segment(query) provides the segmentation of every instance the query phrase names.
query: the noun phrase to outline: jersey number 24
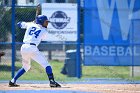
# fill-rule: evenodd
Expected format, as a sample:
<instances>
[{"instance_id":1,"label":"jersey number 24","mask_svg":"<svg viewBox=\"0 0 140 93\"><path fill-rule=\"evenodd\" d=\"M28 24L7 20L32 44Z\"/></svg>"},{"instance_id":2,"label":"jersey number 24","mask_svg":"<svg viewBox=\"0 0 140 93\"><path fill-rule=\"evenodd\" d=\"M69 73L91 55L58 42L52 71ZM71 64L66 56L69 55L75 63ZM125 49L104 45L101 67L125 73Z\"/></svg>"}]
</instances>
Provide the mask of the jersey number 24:
<instances>
[{"instance_id":1,"label":"jersey number 24","mask_svg":"<svg viewBox=\"0 0 140 93\"><path fill-rule=\"evenodd\" d=\"M35 37L36 39L39 35L41 31L42 30L36 30L36 27L32 27L29 33L29 35L35 35Z\"/></svg>"}]
</instances>

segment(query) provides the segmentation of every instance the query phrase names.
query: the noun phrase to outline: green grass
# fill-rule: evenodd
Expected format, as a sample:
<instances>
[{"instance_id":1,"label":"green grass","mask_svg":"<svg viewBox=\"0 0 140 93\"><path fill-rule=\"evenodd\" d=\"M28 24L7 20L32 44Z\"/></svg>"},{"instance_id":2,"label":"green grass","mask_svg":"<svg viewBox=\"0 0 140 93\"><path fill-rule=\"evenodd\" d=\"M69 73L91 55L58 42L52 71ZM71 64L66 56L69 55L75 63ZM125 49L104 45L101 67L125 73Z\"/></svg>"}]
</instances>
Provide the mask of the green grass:
<instances>
[{"instance_id":1,"label":"green grass","mask_svg":"<svg viewBox=\"0 0 140 93\"><path fill-rule=\"evenodd\" d=\"M107 66L82 66L82 78L80 80L84 80L86 78L114 78L129 79L133 79L140 80L140 77L131 78L130 75L130 68L128 67L117 67L109 66L111 67ZM21 77L20 80L48 80L47 76L44 69L37 63L36 62L32 62L31 65L32 65L30 70ZM56 80L63 81L79 81L79 79L78 79L74 77L69 77L60 73L61 70L64 64L62 63L64 62L55 61L51 61L50 63L53 69L53 72ZM5 64L0 64L0 80L7 80L11 79L11 64L9 63ZM20 62L16 62L16 71L22 67L22 66Z\"/></svg>"}]
</instances>

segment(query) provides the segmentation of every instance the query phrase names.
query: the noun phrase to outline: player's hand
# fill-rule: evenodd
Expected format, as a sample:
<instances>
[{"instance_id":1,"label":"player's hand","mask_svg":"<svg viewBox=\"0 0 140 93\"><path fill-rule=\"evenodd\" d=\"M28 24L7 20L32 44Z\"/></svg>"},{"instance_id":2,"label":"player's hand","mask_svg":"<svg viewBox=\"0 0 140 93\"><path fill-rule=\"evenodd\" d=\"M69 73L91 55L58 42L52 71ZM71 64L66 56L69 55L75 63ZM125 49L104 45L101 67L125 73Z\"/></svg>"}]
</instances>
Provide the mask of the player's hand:
<instances>
[{"instance_id":1,"label":"player's hand","mask_svg":"<svg viewBox=\"0 0 140 93\"><path fill-rule=\"evenodd\" d=\"M20 29L21 27L21 22L18 22L17 25Z\"/></svg>"}]
</instances>

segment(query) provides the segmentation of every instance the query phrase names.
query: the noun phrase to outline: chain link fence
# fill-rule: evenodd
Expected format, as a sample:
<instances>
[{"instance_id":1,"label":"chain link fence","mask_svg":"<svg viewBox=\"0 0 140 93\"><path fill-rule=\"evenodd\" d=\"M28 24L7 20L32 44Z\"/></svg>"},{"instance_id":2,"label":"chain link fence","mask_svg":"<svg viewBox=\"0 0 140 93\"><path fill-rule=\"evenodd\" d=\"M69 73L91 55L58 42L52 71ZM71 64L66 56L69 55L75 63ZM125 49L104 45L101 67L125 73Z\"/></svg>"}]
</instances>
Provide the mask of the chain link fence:
<instances>
[{"instance_id":1,"label":"chain link fence","mask_svg":"<svg viewBox=\"0 0 140 93\"><path fill-rule=\"evenodd\" d=\"M12 58L11 53L11 36L12 38L11 31L11 8L10 6L2 5L0 7L0 13L1 11L0 16L0 75L1 79L5 79L6 75L7 77L7 72L10 72L11 70L11 56ZM8 74L9 77L11 77L11 74Z\"/></svg>"},{"instance_id":2,"label":"chain link fence","mask_svg":"<svg viewBox=\"0 0 140 93\"><path fill-rule=\"evenodd\" d=\"M12 68L12 30L12 17L12 12L11 3L5 2L1 4L0 9L0 30L0 80L10 80L12 76L11 74ZM36 11L36 7L35 5L31 6L25 5L27 6L16 5L15 8L15 56L15 71L16 71L22 67L22 60L20 52L20 48L23 42L22 41L25 33L25 29L21 29L16 26L16 23L20 21L31 22L35 20ZM69 44L67 44L60 42L51 43L49 42L42 42L38 47L39 49L50 63L53 65L54 64L50 62L60 62L55 64L57 64L61 63L60 66L61 64L59 71L59 75L64 64L64 62L66 55L66 50L72 49L76 49L76 42L66 42ZM32 80L36 79L35 77L40 77L40 79L46 78L48 76L44 75L44 73L44 69L33 61L32 60L32 65L33 65L30 72L34 72L34 69L36 69L42 73L42 74L38 75L34 74L35 75L33 79L32 77ZM65 2L70 3L74 3L77 1L73 0L66 0L68 1L62 0L55 0L57 1L51 0L46 0L47 3L53 3L51 2L61 3L65 3ZM23 79L25 79L29 77L25 75L25 78L23 75Z\"/></svg>"}]
</instances>

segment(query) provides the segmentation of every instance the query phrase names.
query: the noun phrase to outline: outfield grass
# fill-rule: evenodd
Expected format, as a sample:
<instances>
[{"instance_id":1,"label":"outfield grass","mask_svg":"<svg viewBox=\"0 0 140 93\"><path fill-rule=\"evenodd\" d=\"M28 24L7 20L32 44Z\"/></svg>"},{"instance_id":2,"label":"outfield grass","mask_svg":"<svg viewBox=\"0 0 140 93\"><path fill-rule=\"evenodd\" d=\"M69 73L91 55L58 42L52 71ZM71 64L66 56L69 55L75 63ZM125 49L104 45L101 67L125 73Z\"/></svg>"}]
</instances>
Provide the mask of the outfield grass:
<instances>
[{"instance_id":1,"label":"outfield grass","mask_svg":"<svg viewBox=\"0 0 140 93\"><path fill-rule=\"evenodd\" d=\"M117 67L109 66L111 67L105 66L82 66L82 78L80 80L84 80L86 78L113 78L130 79L135 79L140 80L140 77L132 78L130 76L130 68L128 67ZM32 62L32 66L30 70L21 77L20 80L48 80L47 76L44 69L37 63L36 62ZM50 63L53 69L54 77L55 75L56 80L63 81L67 81L78 80L80 79L78 79L74 77L69 77L60 73L61 70L64 64L62 63L64 62L55 61L51 61ZM8 65L8 62L5 66L5 64L0 64L0 80L7 80L11 79L11 67L10 69L11 64L9 63ZM23 66L21 64L20 62L16 62L16 71Z\"/></svg>"}]
</instances>

